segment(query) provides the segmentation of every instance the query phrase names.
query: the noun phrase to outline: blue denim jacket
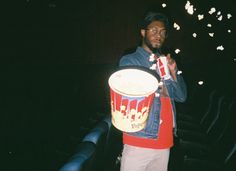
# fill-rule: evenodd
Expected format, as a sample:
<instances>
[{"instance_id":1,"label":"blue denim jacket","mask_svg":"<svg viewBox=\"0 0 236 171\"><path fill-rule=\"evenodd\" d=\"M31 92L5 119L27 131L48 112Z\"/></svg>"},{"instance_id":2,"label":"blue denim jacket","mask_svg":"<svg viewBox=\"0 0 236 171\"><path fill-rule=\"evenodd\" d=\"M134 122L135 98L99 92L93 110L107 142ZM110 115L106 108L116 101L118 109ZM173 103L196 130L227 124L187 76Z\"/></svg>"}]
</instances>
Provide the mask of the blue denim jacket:
<instances>
[{"instance_id":1,"label":"blue denim jacket","mask_svg":"<svg viewBox=\"0 0 236 171\"><path fill-rule=\"evenodd\" d=\"M137 132L131 133L127 133L129 134L140 137L147 138L157 139L158 131L159 131L160 115L161 104L160 97L154 97L153 104L150 110L150 111L146 126L143 130ZM175 102L173 101L180 102L184 102L186 99L187 95L186 86L182 76L178 74L177 75L177 81L174 81L172 78L167 80L163 80L164 86L166 86L168 94L171 100L173 115L174 113L174 121L175 131L176 129L176 113ZM133 53L123 56L120 61L119 66L140 66L144 67L149 68L152 66L152 62L149 61L149 57L151 54L146 51L141 47L137 47L136 51ZM157 92L158 94L160 90L158 88Z\"/></svg>"}]
</instances>

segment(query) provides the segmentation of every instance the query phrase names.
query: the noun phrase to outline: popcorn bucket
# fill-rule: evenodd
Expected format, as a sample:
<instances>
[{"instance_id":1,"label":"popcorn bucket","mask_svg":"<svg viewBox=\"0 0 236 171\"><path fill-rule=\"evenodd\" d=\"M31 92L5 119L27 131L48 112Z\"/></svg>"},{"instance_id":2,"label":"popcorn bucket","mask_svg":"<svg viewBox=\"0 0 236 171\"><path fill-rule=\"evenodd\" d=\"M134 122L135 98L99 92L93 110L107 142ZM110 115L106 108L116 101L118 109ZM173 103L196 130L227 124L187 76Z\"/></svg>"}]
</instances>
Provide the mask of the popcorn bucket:
<instances>
[{"instance_id":1,"label":"popcorn bucket","mask_svg":"<svg viewBox=\"0 0 236 171\"><path fill-rule=\"evenodd\" d=\"M110 77L108 81L110 88L111 106L112 120L112 124L118 129L125 132L136 132L141 130L145 127L148 116L153 100L156 91L158 87L158 79L153 75L145 71L140 69L135 69L129 68L127 69L122 69L113 73Z\"/></svg>"}]
</instances>

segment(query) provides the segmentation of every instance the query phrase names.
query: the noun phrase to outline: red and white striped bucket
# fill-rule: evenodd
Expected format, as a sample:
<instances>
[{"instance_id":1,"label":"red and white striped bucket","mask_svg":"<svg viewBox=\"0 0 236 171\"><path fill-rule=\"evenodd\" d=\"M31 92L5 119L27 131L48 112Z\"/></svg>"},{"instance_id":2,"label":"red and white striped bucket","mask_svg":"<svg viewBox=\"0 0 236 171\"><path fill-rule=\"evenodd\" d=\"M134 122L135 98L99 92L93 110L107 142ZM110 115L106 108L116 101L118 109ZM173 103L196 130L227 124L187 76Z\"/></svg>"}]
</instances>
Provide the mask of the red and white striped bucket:
<instances>
[{"instance_id":1,"label":"red and white striped bucket","mask_svg":"<svg viewBox=\"0 0 236 171\"><path fill-rule=\"evenodd\" d=\"M111 75L108 82L110 87L111 105L112 120L112 124L118 129L125 132L136 132L141 130L145 127L148 116L153 100L156 91L158 87L158 79L151 74L143 70L137 69L122 69L117 71Z\"/></svg>"}]
</instances>

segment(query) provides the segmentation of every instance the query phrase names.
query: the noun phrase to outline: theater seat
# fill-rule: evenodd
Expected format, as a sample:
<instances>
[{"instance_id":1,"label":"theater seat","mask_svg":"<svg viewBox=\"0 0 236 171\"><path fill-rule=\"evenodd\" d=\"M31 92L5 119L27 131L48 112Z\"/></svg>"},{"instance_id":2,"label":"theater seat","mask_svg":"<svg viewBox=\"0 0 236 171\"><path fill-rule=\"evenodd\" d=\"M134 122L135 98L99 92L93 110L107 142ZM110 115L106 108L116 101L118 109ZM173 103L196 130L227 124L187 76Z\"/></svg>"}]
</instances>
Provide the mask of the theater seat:
<instances>
[{"instance_id":1,"label":"theater seat","mask_svg":"<svg viewBox=\"0 0 236 171\"><path fill-rule=\"evenodd\" d=\"M199 130L194 130L188 129L178 128L177 133L178 136L181 140L194 141L201 143L210 143L217 140L221 133L222 129L215 129L221 127L225 127L225 120L228 119L227 115L229 112L228 113L229 104L229 100L223 96L222 96L214 103L212 104L214 105L208 115L208 116L204 121L199 124Z\"/></svg>"},{"instance_id":2,"label":"theater seat","mask_svg":"<svg viewBox=\"0 0 236 171\"><path fill-rule=\"evenodd\" d=\"M235 121L236 103L233 101L230 106L230 109L228 114L225 113L226 116L227 114L229 118L227 121L226 126L223 131L223 133L220 137L219 141L215 142L208 146L208 147L205 151L201 151L201 148L198 148L194 146L194 144L188 143L193 146L190 149L187 153L182 153L184 154L183 161L183 169L181 170L197 170L201 171L208 170L227 170L224 168L228 168L228 170L235 169L235 164L236 142L236 136L235 132L236 126ZM195 153L193 153L193 148L195 151ZM195 144L200 145L199 144L195 142Z\"/></svg>"},{"instance_id":3,"label":"theater seat","mask_svg":"<svg viewBox=\"0 0 236 171\"><path fill-rule=\"evenodd\" d=\"M109 129L109 125L104 121L102 120L83 138L82 142L90 142L94 143L96 148L95 147L95 152L93 164L91 168L91 171L103 170L104 165L106 161L105 160L105 149L107 141L107 137Z\"/></svg>"},{"instance_id":4,"label":"theater seat","mask_svg":"<svg viewBox=\"0 0 236 171\"><path fill-rule=\"evenodd\" d=\"M94 143L90 142L81 142L78 146L75 154L70 158L68 162L65 163L59 171L90 171L93 165L95 154L96 150L95 152L96 147Z\"/></svg>"}]
</instances>

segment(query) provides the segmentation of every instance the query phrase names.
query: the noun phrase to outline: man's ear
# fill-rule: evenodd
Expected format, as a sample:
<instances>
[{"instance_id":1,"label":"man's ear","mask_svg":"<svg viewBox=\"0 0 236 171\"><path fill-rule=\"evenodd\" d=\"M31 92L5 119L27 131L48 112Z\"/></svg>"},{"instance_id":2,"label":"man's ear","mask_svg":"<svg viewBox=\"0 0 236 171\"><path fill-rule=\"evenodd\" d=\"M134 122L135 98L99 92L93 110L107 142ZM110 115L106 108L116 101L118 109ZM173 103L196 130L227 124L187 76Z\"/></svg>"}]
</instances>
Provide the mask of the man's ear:
<instances>
[{"instance_id":1,"label":"man's ear","mask_svg":"<svg viewBox=\"0 0 236 171\"><path fill-rule=\"evenodd\" d=\"M146 36L145 35L146 30L145 29L141 29L141 31L140 32L142 37Z\"/></svg>"}]
</instances>

